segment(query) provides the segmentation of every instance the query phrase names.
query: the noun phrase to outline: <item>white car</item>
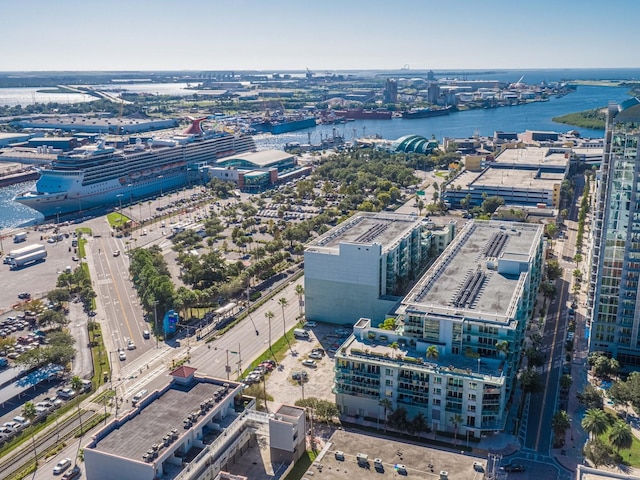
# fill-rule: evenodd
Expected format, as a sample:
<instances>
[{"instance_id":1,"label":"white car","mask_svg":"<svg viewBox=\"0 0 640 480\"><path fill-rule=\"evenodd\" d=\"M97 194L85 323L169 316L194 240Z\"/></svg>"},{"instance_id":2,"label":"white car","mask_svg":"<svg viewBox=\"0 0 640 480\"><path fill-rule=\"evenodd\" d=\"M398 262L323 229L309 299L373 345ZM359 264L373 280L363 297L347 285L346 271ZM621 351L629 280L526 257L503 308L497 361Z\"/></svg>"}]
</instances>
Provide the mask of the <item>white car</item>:
<instances>
[{"instance_id":1,"label":"white car","mask_svg":"<svg viewBox=\"0 0 640 480\"><path fill-rule=\"evenodd\" d=\"M122 349L121 348L118 352L118 354L119 360L123 361L126 360L126 354L124 350Z\"/></svg>"},{"instance_id":2,"label":"white car","mask_svg":"<svg viewBox=\"0 0 640 480\"><path fill-rule=\"evenodd\" d=\"M302 365L312 368L316 368L317 366L317 364L315 360L306 359L302 361Z\"/></svg>"},{"instance_id":3,"label":"white car","mask_svg":"<svg viewBox=\"0 0 640 480\"><path fill-rule=\"evenodd\" d=\"M127 344L127 349L130 350L134 350L136 347L133 341L131 340L129 340Z\"/></svg>"},{"instance_id":4,"label":"white car","mask_svg":"<svg viewBox=\"0 0 640 480\"><path fill-rule=\"evenodd\" d=\"M313 321L308 321L303 325L307 328L313 328L317 326L317 323Z\"/></svg>"},{"instance_id":5,"label":"white car","mask_svg":"<svg viewBox=\"0 0 640 480\"><path fill-rule=\"evenodd\" d=\"M53 469L53 473L54 475L58 475L62 473L68 468L71 466L71 460L70 458L66 458L58 462L58 463Z\"/></svg>"}]
</instances>

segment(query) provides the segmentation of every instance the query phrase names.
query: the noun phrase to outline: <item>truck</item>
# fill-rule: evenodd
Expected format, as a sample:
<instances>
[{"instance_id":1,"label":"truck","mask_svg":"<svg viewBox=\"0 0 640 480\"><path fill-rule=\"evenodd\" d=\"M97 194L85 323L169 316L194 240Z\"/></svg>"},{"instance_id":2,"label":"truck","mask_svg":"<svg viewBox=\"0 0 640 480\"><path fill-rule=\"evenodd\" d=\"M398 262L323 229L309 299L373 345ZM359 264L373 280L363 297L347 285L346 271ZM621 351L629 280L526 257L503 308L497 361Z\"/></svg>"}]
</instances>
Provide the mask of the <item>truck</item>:
<instances>
[{"instance_id":1,"label":"truck","mask_svg":"<svg viewBox=\"0 0 640 480\"><path fill-rule=\"evenodd\" d=\"M297 328L293 330L294 337L308 339L309 337L309 332L303 329Z\"/></svg>"},{"instance_id":2,"label":"truck","mask_svg":"<svg viewBox=\"0 0 640 480\"><path fill-rule=\"evenodd\" d=\"M10 266L11 270L15 270L34 264L39 263L45 260L47 256L47 253L44 247L39 250L23 255L12 258Z\"/></svg>"},{"instance_id":3,"label":"truck","mask_svg":"<svg viewBox=\"0 0 640 480\"><path fill-rule=\"evenodd\" d=\"M35 252L42 250L46 247L40 244L34 244L27 246L15 250L11 250L4 260L4 264L11 264L13 259Z\"/></svg>"},{"instance_id":4,"label":"truck","mask_svg":"<svg viewBox=\"0 0 640 480\"><path fill-rule=\"evenodd\" d=\"M13 242L16 243L20 243L27 240L27 232L23 231L23 232L16 233L13 238Z\"/></svg>"}]
</instances>

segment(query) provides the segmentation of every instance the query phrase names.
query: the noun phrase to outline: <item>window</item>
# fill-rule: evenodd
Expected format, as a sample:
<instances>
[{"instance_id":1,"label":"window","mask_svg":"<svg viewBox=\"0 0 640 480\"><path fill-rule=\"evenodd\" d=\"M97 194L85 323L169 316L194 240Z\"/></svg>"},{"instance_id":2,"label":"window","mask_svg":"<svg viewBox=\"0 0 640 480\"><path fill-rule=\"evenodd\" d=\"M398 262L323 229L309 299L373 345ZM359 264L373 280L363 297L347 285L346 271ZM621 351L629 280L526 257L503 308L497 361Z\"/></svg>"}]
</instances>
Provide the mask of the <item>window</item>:
<instances>
[{"instance_id":1,"label":"window","mask_svg":"<svg viewBox=\"0 0 640 480\"><path fill-rule=\"evenodd\" d=\"M436 398L437 399L433 399L433 405L436 406L440 406L441 404L441 400Z\"/></svg>"},{"instance_id":2,"label":"window","mask_svg":"<svg viewBox=\"0 0 640 480\"><path fill-rule=\"evenodd\" d=\"M385 386L393 386L393 380L389 379L386 379L385 382Z\"/></svg>"},{"instance_id":3,"label":"window","mask_svg":"<svg viewBox=\"0 0 640 480\"><path fill-rule=\"evenodd\" d=\"M470 394L472 393L468 394L468 400L472 401L476 401L476 394Z\"/></svg>"},{"instance_id":4,"label":"window","mask_svg":"<svg viewBox=\"0 0 640 480\"><path fill-rule=\"evenodd\" d=\"M439 388L434 388L433 391L434 394L437 395L441 395L441 389Z\"/></svg>"},{"instance_id":5,"label":"window","mask_svg":"<svg viewBox=\"0 0 640 480\"><path fill-rule=\"evenodd\" d=\"M392 369L388 368L385 369L385 374L388 375L392 375Z\"/></svg>"},{"instance_id":6,"label":"window","mask_svg":"<svg viewBox=\"0 0 640 480\"><path fill-rule=\"evenodd\" d=\"M434 377L434 383L436 384L440 384L438 385L442 384L442 377Z\"/></svg>"}]
</instances>

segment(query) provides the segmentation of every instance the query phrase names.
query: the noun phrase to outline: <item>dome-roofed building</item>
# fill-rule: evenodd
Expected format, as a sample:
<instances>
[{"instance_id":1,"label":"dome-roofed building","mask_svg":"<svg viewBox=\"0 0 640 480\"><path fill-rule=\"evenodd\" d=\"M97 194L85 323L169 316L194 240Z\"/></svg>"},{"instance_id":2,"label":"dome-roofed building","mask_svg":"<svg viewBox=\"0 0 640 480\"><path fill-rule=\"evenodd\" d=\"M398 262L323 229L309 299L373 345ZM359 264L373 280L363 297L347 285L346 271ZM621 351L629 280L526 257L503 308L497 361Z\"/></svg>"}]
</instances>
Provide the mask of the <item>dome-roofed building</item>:
<instances>
[{"instance_id":1,"label":"dome-roofed building","mask_svg":"<svg viewBox=\"0 0 640 480\"><path fill-rule=\"evenodd\" d=\"M399 138L391 144L390 151L393 153L398 153L402 152L407 153L417 153L430 154L433 150L438 148L438 142L435 140L430 140L422 136L415 134L406 135Z\"/></svg>"}]
</instances>

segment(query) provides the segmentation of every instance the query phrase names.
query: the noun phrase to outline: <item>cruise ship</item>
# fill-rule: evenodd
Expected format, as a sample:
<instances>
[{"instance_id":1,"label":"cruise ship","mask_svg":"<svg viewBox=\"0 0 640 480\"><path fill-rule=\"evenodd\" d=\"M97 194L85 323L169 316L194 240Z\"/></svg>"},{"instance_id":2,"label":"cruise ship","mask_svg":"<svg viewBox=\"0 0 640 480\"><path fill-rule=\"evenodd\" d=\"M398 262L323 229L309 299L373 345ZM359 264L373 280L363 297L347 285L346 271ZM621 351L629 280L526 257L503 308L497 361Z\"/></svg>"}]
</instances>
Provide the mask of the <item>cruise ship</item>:
<instances>
[{"instance_id":1,"label":"cruise ship","mask_svg":"<svg viewBox=\"0 0 640 480\"><path fill-rule=\"evenodd\" d=\"M42 168L34 190L18 194L14 200L41 212L45 217L49 217L101 207L133 202L186 185L191 181L197 181L199 167L212 163L219 158L256 150L255 143L250 135L236 135L225 132L203 130L201 123L206 119L192 119L192 125L180 134L166 137L154 137L144 143L138 138L136 144L120 149L105 145L102 141L95 144L81 146L67 153L59 155L50 167Z\"/></svg>"}]
</instances>

